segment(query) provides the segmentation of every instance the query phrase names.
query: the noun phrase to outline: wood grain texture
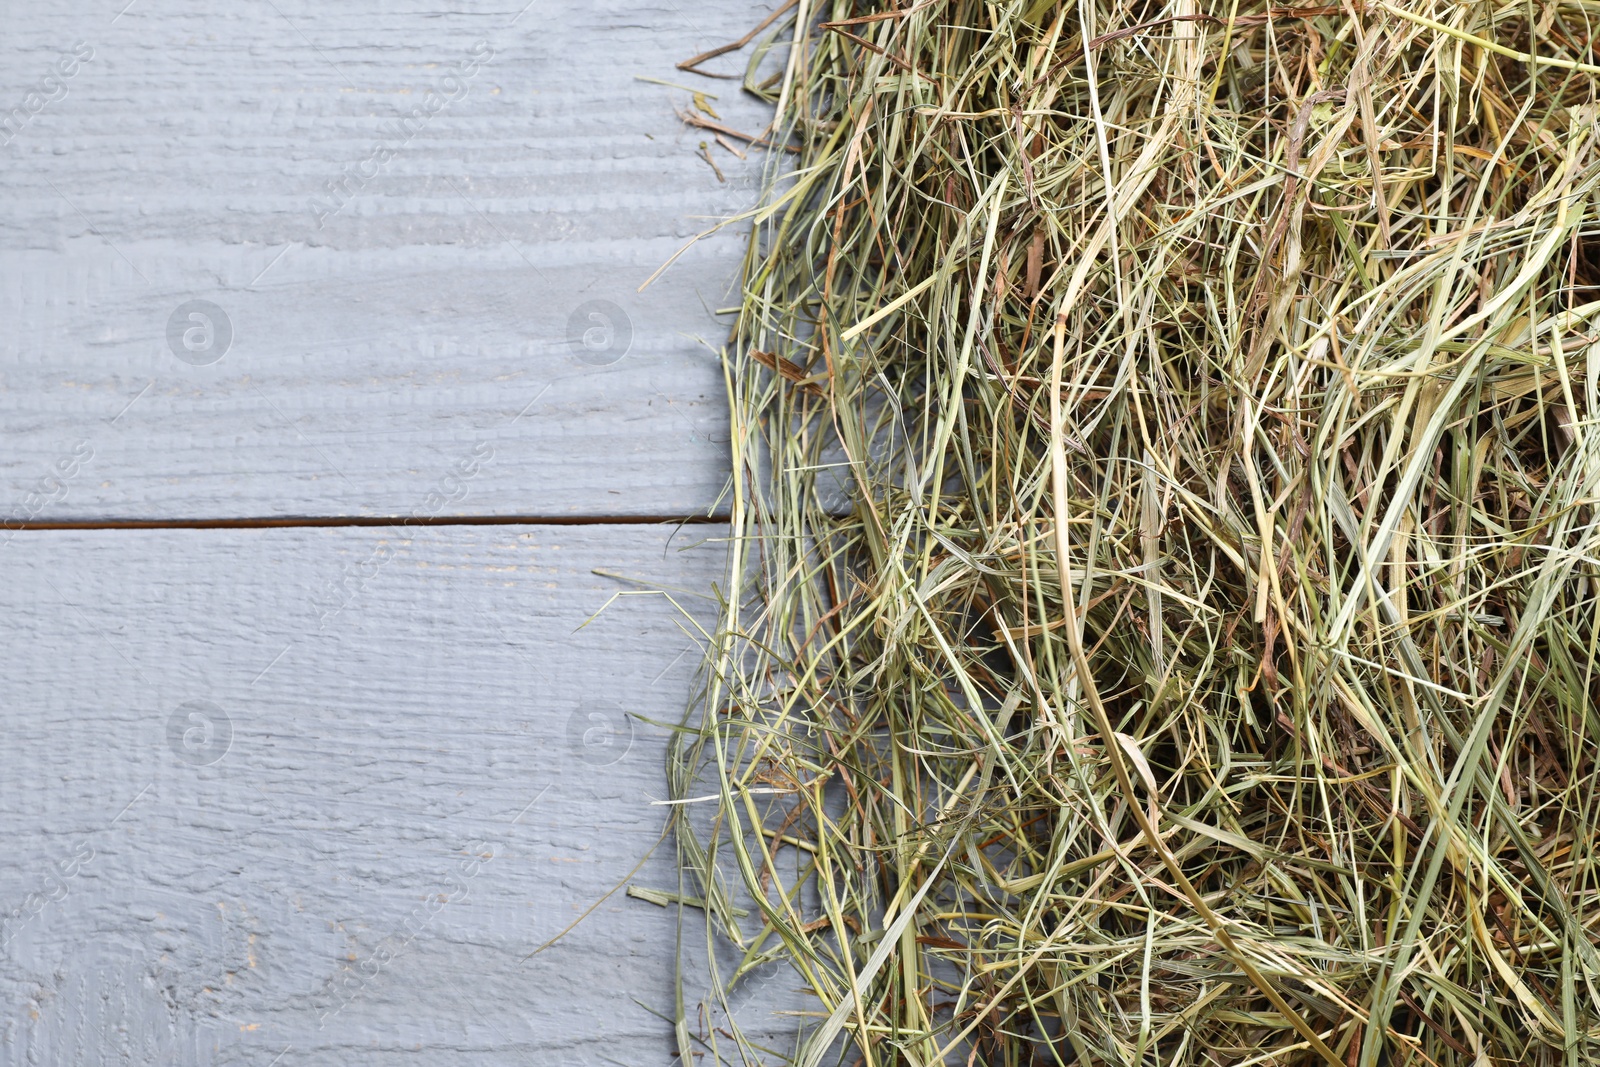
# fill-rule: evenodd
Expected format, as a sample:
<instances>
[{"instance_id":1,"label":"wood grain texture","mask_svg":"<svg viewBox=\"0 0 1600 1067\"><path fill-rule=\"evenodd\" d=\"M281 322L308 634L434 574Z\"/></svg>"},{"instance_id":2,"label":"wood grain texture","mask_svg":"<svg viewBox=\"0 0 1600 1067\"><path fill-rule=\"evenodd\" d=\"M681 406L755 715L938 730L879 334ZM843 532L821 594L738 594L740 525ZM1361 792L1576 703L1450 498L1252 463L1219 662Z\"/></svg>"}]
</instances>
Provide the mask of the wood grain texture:
<instances>
[{"instance_id":1,"label":"wood grain texture","mask_svg":"<svg viewBox=\"0 0 1600 1067\"><path fill-rule=\"evenodd\" d=\"M678 721L699 658L690 635L724 566L723 529L501 527L21 532L0 553L9 595L3 651L7 701L5 774L0 777L0 1064L223 1064L668 1064L671 1028L639 1005L671 1012L672 912L617 895L565 940L530 960L528 955L624 877L660 834L664 731L642 720ZM633 881L675 888L670 844ZM793 979L766 975L766 997L786 996ZM669 588L687 614L646 588Z\"/></svg>"},{"instance_id":2,"label":"wood grain texture","mask_svg":"<svg viewBox=\"0 0 1600 1067\"><path fill-rule=\"evenodd\" d=\"M726 332L710 310L727 304L743 242L731 231L695 246L655 288L634 289L693 234L752 203L762 155L743 161L712 144L725 184L697 154L703 131L687 131L674 115L690 94L636 79L638 75L706 87L728 126L759 131L766 111L727 83L674 71L674 62L744 34L772 5L748 0L561 0L317 5L291 0L216 5L202 0L93 4L58 0L13 11L0 47L0 186L9 206L0 223L0 521L415 514L450 469L486 441L496 458L443 513L465 515L679 515L710 507L726 481L724 388L713 350ZM227 321L178 316L191 301L208 301ZM610 302L610 323L588 316L590 301ZM76 451L90 456L64 478L59 469ZM742 72L742 56L725 56L712 67Z\"/></svg>"}]
</instances>

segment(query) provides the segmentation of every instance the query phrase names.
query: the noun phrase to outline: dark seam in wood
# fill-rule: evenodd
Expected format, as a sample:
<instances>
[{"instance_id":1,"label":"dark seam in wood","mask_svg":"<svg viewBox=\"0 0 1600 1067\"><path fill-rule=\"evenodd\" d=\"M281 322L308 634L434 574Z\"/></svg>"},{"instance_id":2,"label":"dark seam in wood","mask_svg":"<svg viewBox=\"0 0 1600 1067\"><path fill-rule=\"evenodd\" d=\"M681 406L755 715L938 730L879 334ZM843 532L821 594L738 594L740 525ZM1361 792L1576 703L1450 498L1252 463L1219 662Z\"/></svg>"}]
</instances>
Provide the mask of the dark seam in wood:
<instances>
[{"instance_id":1,"label":"dark seam in wood","mask_svg":"<svg viewBox=\"0 0 1600 1067\"><path fill-rule=\"evenodd\" d=\"M700 525L725 524L728 520L725 513L680 516L649 515L581 516L519 515L410 517L404 516L354 516L342 517L320 516L216 519L190 518L156 519L98 519L30 522L0 525L0 529L18 532L33 531L142 529L215 529L325 527L450 526L526 525L535 526Z\"/></svg>"}]
</instances>

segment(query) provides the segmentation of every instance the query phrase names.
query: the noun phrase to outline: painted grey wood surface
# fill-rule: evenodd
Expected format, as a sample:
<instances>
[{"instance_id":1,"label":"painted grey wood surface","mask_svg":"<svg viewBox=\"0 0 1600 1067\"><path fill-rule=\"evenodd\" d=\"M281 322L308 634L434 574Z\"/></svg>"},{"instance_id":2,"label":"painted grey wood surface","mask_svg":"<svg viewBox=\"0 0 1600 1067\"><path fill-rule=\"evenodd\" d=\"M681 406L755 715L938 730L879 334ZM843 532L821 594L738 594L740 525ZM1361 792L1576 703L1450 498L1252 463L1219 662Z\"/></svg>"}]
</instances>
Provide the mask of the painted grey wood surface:
<instances>
[{"instance_id":1,"label":"painted grey wood surface","mask_svg":"<svg viewBox=\"0 0 1600 1067\"><path fill-rule=\"evenodd\" d=\"M767 0L466 0L462 3L153 0L11 5L0 47L0 315L0 516L16 521L414 515L449 470L487 441L496 459L442 514L535 516L685 514L711 506L726 480L724 391L714 352L726 330L710 310L727 303L743 241L731 231L695 246L657 286L636 295L636 286L698 230L752 203L762 154L742 162L713 143L722 184L674 113L690 94L638 80L639 75L707 87L727 125L758 132L766 112L728 83L674 71L674 62L742 35L772 8ZM743 56L725 56L710 66L740 73Z\"/></svg>"},{"instance_id":2,"label":"painted grey wood surface","mask_svg":"<svg viewBox=\"0 0 1600 1067\"><path fill-rule=\"evenodd\" d=\"M743 245L734 233L700 243L643 296L635 286L709 222L750 204L759 166L713 146L722 184L673 113L690 95L636 77L707 86L724 123L755 132L766 116L725 82L700 82L672 64L742 34L772 7L767 0L419 4L54 0L9 11L0 59L0 547L6 752L0 772L0 1064L668 1064L670 1028L644 1008L671 1011L672 913L618 895L547 953L526 957L620 880L660 834L663 731L638 719L677 720L698 658L688 622L655 586L707 623L724 558L715 527L541 526L13 532L18 523L381 516L611 517L685 514L711 506L726 479L723 385L713 351ZM773 968L736 997L745 1025L781 1044L790 1027L767 1012L797 1005L790 976ZM669 844L633 880L675 886Z\"/></svg>"},{"instance_id":3,"label":"painted grey wood surface","mask_svg":"<svg viewBox=\"0 0 1600 1067\"><path fill-rule=\"evenodd\" d=\"M619 894L548 952L527 957L619 881L660 835L664 731L632 716L677 722L695 670L694 619L709 620L712 603L691 593L649 594L648 587L708 591L725 564L722 527L496 528L24 531L0 551L8 607L4 649L6 755L0 785L0 923L0 1064L666 1064L672 1060L670 1027L640 1006L671 1012L672 913ZM675 888L669 844L632 881ZM764 975L767 998L788 996L792 979ZM745 1014L758 1033L773 1021Z\"/></svg>"}]
</instances>

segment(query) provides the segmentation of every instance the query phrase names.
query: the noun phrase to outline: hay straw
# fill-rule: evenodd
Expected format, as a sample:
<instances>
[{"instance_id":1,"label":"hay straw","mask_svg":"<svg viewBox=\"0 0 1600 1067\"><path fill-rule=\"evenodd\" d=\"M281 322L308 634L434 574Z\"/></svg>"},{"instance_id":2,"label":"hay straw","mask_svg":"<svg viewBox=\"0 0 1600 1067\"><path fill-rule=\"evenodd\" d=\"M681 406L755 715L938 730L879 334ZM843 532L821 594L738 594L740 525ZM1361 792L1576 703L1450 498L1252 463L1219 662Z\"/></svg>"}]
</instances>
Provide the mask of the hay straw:
<instances>
[{"instance_id":1,"label":"hay straw","mask_svg":"<svg viewBox=\"0 0 1600 1067\"><path fill-rule=\"evenodd\" d=\"M1591 0L1270 7L1256 0L800 1L759 45L745 84L777 107L769 191L755 219L726 379L733 414L732 567L722 623L710 643L699 723L675 736L669 770L683 883L670 899L704 917L714 963L730 945L738 964L716 969L710 1004L677 1006L682 1062L774 1062L724 1012L747 976L782 960L810 999L798 1064L1568 1065L1600 1061L1595 653L1600 644L1600 237ZM797 39L778 80L754 74L779 32Z\"/></svg>"}]
</instances>

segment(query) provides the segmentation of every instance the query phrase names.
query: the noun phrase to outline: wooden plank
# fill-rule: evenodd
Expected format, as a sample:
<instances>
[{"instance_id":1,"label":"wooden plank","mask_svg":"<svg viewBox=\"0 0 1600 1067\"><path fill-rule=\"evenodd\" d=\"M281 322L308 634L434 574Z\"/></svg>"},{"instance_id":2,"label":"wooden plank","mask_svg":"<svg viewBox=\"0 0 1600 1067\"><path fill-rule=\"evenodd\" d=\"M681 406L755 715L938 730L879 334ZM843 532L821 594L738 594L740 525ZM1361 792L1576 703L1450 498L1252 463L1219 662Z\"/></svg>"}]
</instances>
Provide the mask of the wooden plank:
<instances>
[{"instance_id":1,"label":"wooden plank","mask_svg":"<svg viewBox=\"0 0 1600 1067\"><path fill-rule=\"evenodd\" d=\"M764 154L742 161L712 143L724 184L698 153L705 134L677 121L691 94L637 79L651 76L715 91L708 103L733 128L761 130L767 111L727 82L676 72L674 62L744 34L772 5L741 0L635 3L565 0L446 6L373 1L323 6L292 0L218 7L193 1L91 10L39 4L15 12L0 48L0 139L8 210L0 220L0 424L0 522L412 515L449 470L486 443L494 458L444 513L470 516L683 515L710 506L726 482L724 386L714 350L726 331L710 310L726 303L744 245L732 231L695 246L654 289L635 288L697 231L751 204ZM75 452L90 456L63 479L56 467ZM730 54L709 66L742 73L744 57Z\"/></svg>"},{"instance_id":2,"label":"wooden plank","mask_svg":"<svg viewBox=\"0 0 1600 1067\"><path fill-rule=\"evenodd\" d=\"M25 531L0 554L9 599L3 639L8 759L0 784L0 1005L0 1063L78 1063L122 1056L145 1063L359 1064L668 1063L671 1028L639 1005L671 1012L672 912L617 895L547 953L528 956L625 877L660 835L664 731L624 712L664 722L680 717L697 661L690 618L646 587L673 587L675 602L705 621L723 564L722 529L495 527L380 529ZM633 879L645 885L676 887L669 843ZM794 982L772 974L763 995L782 996Z\"/></svg>"}]
</instances>

